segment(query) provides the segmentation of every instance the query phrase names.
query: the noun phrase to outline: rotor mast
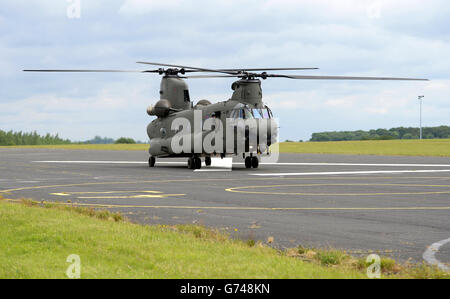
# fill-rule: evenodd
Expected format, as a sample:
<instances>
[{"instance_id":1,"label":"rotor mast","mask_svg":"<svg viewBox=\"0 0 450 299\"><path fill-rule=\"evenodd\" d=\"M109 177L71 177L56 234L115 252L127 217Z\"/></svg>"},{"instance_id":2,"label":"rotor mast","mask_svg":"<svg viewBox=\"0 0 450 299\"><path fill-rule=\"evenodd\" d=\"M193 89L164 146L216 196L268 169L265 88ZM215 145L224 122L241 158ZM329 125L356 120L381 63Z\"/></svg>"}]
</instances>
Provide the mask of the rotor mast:
<instances>
[{"instance_id":1,"label":"rotor mast","mask_svg":"<svg viewBox=\"0 0 450 299\"><path fill-rule=\"evenodd\" d=\"M264 108L264 105L262 101L262 93L261 82L259 79L251 78L243 79L237 81L232 84L233 96L232 94L231 100L234 100L250 106L253 108Z\"/></svg>"}]
</instances>

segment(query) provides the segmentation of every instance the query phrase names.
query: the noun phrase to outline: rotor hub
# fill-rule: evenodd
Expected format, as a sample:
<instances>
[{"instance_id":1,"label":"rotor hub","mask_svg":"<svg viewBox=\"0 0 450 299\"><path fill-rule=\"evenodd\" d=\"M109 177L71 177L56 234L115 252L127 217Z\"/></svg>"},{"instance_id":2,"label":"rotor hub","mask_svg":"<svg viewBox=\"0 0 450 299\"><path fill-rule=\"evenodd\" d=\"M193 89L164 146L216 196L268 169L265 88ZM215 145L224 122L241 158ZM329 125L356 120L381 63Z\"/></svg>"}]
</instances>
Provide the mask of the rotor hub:
<instances>
[{"instance_id":1,"label":"rotor hub","mask_svg":"<svg viewBox=\"0 0 450 299\"><path fill-rule=\"evenodd\" d=\"M176 75L180 74L184 75L186 72L187 71L183 68L177 69L179 68L170 68L166 69L162 68L160 68L159 67L158 72L160 75L173 76L178 76Z\"/></svg>"}]
</instances>

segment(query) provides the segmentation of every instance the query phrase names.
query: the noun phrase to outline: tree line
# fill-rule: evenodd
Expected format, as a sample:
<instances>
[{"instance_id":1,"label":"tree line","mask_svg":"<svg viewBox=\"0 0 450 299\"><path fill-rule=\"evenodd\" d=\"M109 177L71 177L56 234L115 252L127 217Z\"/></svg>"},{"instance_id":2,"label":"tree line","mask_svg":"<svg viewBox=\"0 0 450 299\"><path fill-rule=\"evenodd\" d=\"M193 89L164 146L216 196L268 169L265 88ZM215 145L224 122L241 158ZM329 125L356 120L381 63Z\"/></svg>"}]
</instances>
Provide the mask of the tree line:
<instances>
[{"instance_id":1,"label":"tree line","mask_svg":"<svg viewBox=\"0 0 450 299\"><path fill-rule=\"evenodd\" d=\"M363 140L382 140L405 139L419 139L420 133L420 129L411 127L406 128L404 127L400 127L396 128L371 130L367 131L360 130L356 131L343 131L327 132L313 133L310 141L314 141L318 142L325 141L340 141ZM440 126L438 127L424 127L422 135L424 139L443 139L450 138L450 126Z\"/></svg>"},{"instance_id":2,"label":"tree line","mask_svg":"<svg viewBox=\"0 0 450 299\"><path fill-rule=\"evenodd\" d=\"M44 135L40 135L35 131L31 133L22 132L22 131L17 132L11 131L5 132L7 131L0 130L0 146L8 146L31 145L47 145L70 144L114 144L112 143L121 144L129 144L142 143L144 142L136 141L132 138L122 137L116 140L112 138L96 136L92 139L86 141L78 142L73 142L68 139L63 139L58 136L58 134L54 135L48 134Z\"/></svg>"},{"instance_id":3,"label":"tree line","mask_svg":"<svg viewBox=\"0 0 450 299\"><path fill-rule=\"evenodd\" d=\"M93 137L95 138L82 143L93 144L130 144L143 143L139 141L136 141L132 138L125 137L121 137L116 140L115 140L112 138L97 136Z\"/></svg>"},{"instance_id":4,"label":"tree line","mask_svg":"<svg viewBox=\"0 0 450 299\"><path fill-rule=\"evenodd\" d=\"M17 132L10 131L6 132L7 131L0 130L0 145L6 146L23 145L37 145L60 144L69 144L72 142L67 139L63 139L58 136L58 134L54 135L48 134L44 135L40 135L35 131L31 133Z\"/></svg>"}]
</instances>

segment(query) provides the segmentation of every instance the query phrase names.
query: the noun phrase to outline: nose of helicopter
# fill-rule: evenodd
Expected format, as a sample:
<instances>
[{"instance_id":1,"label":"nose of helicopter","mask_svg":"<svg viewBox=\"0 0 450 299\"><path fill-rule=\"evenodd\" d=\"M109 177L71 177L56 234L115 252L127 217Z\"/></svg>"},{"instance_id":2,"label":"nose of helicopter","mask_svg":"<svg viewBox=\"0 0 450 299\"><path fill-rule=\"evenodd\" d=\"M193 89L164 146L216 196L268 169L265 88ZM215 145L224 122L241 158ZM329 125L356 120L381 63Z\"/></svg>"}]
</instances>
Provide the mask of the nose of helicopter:
<instances>
[{"instance_id":1,"label":"nose of helicopter","mask_svg":"<svg viewBox=\"0 0 450 299\"><path fill-rule=\"evenodd\" d=\"M245 131L245 135L250 142L250 149L256 150L256 146L258 146L261 153L267 151L269 146L277 142L278 138L279 130L277 121L274 119L260 119L255 123L255 128L252 128L251 125L253 123L247 124ZM256 142L258 145L252 143Z\"/></svg>"}]
</instances>

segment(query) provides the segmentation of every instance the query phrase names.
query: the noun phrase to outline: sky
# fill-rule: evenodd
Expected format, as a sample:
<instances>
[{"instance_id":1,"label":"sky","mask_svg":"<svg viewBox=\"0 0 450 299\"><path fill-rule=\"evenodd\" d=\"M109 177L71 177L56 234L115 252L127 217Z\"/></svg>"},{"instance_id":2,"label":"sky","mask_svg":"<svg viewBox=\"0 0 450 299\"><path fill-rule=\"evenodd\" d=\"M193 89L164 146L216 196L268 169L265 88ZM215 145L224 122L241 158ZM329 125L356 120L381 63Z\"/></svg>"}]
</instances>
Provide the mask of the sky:
<instances>
[{"instance_id":1,"label":"sky","mask_svg":"<svg viewBox=\"0 0 450 299\"><path fill-rule=\"evenodd\" d=\"M22 69L111 69L144 70L149 68L134 62L149 61L213 68L266 67L319 67L319 70L296 72L307 75L384 76L428 78L429 82L312 81L274 78L263 81L263 98L279 120L281 140L308 140L313 132L387 128L402 126L419 126L419 95L423 95L423 126L450 125L450 2L446 0L231 0L223 1L203 0L1 0L0 8L0 129L55 134L73 140L87 140L97 135L117 138L124 136L146 141L146 126L153 118L146 114L146 107L158 101L160 77L154 74L126 73L96 73L74 74L23 73ZM192 101L207 99L213 102L230 99L232 78L216 79L192 79L188 81Z\"/></svg>"}]
</instances>

